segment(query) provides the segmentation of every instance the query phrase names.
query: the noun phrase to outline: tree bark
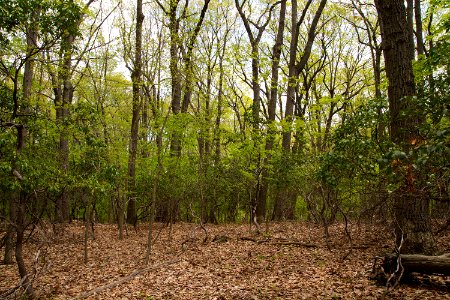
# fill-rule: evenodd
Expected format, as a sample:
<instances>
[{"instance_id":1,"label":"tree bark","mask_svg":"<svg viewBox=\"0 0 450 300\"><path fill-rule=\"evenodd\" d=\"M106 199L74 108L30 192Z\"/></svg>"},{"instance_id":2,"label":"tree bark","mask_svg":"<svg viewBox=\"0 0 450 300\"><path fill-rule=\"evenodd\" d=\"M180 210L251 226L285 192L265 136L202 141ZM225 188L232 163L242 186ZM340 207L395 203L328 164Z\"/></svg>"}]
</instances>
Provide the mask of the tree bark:
<instances>
[{"instance_id":1,"label":"tree bark","mask_svg":"<svg viewBox=\"0 0 450 300\"><path fill-rule=\"evenodd\" d=\"M132 118L130 142L129 150L128 167L127 189L128 195L127 218L127 223L135 226L137 222L136 201L136 167L137 149L139 134L139 124L141 105L141 97L140 97L142 82L142 30L144 18L143 9L143 0L137 0L136 23L135 50L134 68L131 76L132 82L132 98Z\"/></svg>"},{"instance_id":2,"label":"tree bark","mask_svg":"<svg viewBox=\"0 0 450 300\"><path fill-rule=\"evenodd\" d=\"M170 63L171 85L171 95L172 93L171 106L172 113L175 117L180 113L181 107L182 94L182 90L181 77L178 65L179 56L178 52L179 42L179 20L177 17L177 8L180 0L170 0L169 19L170 43ZM179 157L181 154L181 138L178 132L180 130L176 129L174 133L172 133L170 148L171 155L174 157Z\"/></svg>"},{"instance_id":3,"label":"tree bark","mask_svg":"<svg viewBox=\"0 0 450 300\"><path fill-rule=\"evenodd\" d=\"M419 126L422 122L423 117L418 109L411 100L416 94L412 64L411 48L413 48L410 38L405 6L403 0L376 0L375 2L381 25L381 33L386 73L389 84L388 90L390 121L390 130L391 140L402 147L403 153L408 153L420 142ZM421 185L420 175L413 169L412 162L404 161L399 161L396 170L402 177L401 186L393 193L396 241L402 253L415 253L432 254L435 250L435 244L431 230L429 207L429 199L421 191Z\"/></svg>"},{"instance_id":4,"label":"tree bark","mask_svg":"<svg viewBox=\"0 0 450 300\"><path fill-rule=\"evenodd\" d=\"M183 100L181 108L181 113L186 113L190 104L192 96L192 83L194 78L193 75L194 75L192 63L192 59L194 47L196 41L205 17L209 4L211 0L205 0L204 4L202 8L198 22L197 22L192 34L189 39L187 52L183 60L185 65L184 69L185 73L184 92Z\"/></svg>"}]
</instances>

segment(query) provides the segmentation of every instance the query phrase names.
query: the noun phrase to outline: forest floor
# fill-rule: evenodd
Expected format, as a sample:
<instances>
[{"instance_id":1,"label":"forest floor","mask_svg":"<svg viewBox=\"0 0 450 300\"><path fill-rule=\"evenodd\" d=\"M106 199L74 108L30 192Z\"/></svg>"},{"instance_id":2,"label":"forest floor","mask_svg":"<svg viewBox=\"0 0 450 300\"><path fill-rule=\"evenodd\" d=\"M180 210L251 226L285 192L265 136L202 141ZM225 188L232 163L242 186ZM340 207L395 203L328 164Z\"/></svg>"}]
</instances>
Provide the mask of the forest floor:
<instances>
[{"instance_id":1,"label":"forest floor","mask_svg":"<svg viewBox=\"0 0 450 300\"><path fill-rule=\"evenodd\" d=\"M88 299L252 299L450 299L450 277L426 278L426 282L409 285L401 284L385 296L386 287L377 285L370 277L375 256L390 252L393 248L392 237L386 228L373 225L352 225L349 229L353 245L352 249L343 224L337 224L330 227L330 238L327 246L323 228L314 224L302 222L269 223L267 234L256 235L250 231L249 225L204 225L209 235L204 243L205 233L197 224L179 223L170 227L163 224L155 224L154 236L156 237L149 264L143 265L146 250L148 226L140 224L137 229L128 228L128 234L119 241L117 227L113 225L95 225L95 238L88 241L88 262L84 264L84 228L82 223L69 224L60 235L52 234L50 228L37 230L26 244L24 250L29 271L33 270L37 272L33 282L36 293L42 299L79 299L96 290ZM20 282L16 265L0 265L0 296ZM450 233L439 237L439 245L442 251L450 252ZM98 288L111 284L103 290Z\"/></svg>"}]
</instances>

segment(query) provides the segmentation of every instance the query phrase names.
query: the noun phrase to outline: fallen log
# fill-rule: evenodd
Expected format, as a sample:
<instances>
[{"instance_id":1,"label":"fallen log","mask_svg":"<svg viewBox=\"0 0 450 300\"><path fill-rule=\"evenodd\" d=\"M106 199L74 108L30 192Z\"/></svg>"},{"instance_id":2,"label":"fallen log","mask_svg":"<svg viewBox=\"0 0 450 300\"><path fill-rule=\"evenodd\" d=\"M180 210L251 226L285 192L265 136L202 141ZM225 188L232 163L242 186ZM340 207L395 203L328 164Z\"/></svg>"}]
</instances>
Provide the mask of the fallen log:
<instances>
[{"instance_id":1,"label":"fallen log","mask_svg":"<svg viewBox=\"0 0 450 300\"><path fill-rule=\"evenodd\" d=\"M439 256L431 256L415 254L401 254L398 260L398 255L394 254L389 254L384 257L384 260L382 265L385 272L390 274L394 273L402 268L404 274L413 273L418 273L430 275L434 274L447 276L450 275L450 254L446 254ZM401 266L399 266L399 261Z\"/></svg>"}]
</instances>

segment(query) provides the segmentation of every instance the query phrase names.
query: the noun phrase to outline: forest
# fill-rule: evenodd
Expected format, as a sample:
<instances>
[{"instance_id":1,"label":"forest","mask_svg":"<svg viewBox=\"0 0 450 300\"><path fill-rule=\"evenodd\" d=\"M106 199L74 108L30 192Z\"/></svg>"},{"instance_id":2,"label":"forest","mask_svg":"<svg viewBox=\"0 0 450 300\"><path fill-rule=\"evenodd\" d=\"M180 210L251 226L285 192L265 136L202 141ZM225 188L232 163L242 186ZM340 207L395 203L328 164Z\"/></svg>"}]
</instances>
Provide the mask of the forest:
<instances>
[{"instance_id":1,"label":"forest","mask_svg":"<svg viewBox=\"0 0 450 300\"><path fill-rule=\"evenodd\" d=\"M445 0L131 0L0 0L0 255L0 299L322 299L434 299L448 296L450 269L450 203L450 3ZM372 268L378 282L365 273ZM411 280L413 272L423 274Z\"/></svg>"}]
</instances>

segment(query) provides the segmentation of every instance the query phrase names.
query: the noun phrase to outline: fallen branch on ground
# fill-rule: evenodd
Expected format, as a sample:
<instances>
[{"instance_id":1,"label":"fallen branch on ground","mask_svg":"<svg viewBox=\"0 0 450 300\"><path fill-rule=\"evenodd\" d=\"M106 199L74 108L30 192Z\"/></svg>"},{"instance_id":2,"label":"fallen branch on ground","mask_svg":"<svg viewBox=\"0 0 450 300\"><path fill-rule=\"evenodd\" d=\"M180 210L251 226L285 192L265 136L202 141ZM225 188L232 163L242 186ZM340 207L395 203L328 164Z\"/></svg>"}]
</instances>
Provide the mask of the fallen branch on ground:
<instances>
[{"instance_id":1,"label":"fallen branch on ground","mask_svg":"<svg viewBox=\"0 0 450 300\"><path fill-rule=\"evenodd\" d=\"M315 244L302 242L294 240L284 240L286 239L280 240L275 240L273 241L268 238L262 239L256 239L252 237L241 237L238 239L245 241L250 241L258 244L267 243L271 245L275 245L290 246L288 245L294 246L310 248L319 248L319 246Z\"/></svg>"},{"instance_id":2,"label":"fallen branch on ground","mask_svg":"<svg viewBox=\"0 0 450 300\"><path fill-rule=\"evenodd\" d=\"M319 248L319 246L315 244L301 242L295 241L279 241L275 242L271 242L270 244L275 245L289 245L302 247L311 248Z\"/></svg>"}]
</instances>

